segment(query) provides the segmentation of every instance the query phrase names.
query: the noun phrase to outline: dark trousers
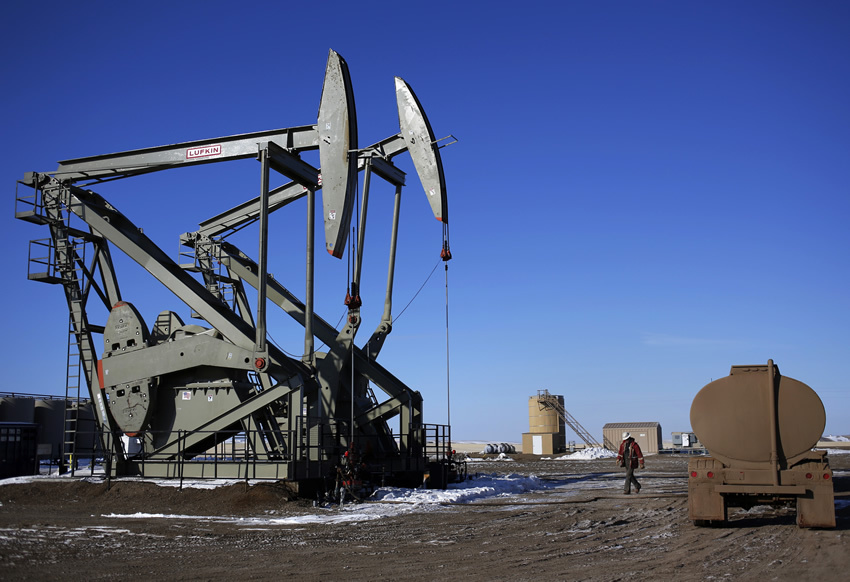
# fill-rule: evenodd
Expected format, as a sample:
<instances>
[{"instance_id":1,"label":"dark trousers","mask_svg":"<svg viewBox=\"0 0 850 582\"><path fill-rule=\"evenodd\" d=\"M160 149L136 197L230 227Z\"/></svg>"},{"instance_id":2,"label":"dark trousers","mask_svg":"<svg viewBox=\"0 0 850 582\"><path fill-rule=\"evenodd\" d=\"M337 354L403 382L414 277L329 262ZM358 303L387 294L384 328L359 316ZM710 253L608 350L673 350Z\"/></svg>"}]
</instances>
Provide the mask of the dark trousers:
<instances>
[{"instance_id":1,"label":"dark trousers","mask_svg":"<svg viewBox=\"0 0 850 582\"><path fill-rule=\"evenodd\" d=\"M631 466L631 463L628 463L626 469L626 477L624 487L624 493L630 493L632 483L636 489L636 490L640 490L641 487L634 475L634 467Z\"/></svg>"}]
</instances>

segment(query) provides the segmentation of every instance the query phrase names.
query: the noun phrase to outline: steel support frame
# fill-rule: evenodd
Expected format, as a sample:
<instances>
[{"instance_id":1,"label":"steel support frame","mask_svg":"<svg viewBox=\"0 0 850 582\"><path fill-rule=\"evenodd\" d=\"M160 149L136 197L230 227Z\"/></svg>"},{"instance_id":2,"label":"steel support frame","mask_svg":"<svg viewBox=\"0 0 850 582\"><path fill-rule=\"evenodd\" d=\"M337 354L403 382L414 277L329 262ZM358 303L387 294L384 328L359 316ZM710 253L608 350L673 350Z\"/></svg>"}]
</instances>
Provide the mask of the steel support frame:
<instances>
[{"instance_id":1,"label":"steel support frame","mask_svg":"<svg viewBox=\"0 0 850 582\"><path fill-rule=\"evenodd\" d=\"M57 170L52 173L59 181L69 184L81 182L92 183L124 178L169 169L235 160L257 158L259 143L271 143L279 150L296 155L300 152L318 149L318 133L315 125L311 125L194 141L103 155L61 161ZM292 168L310 175L309 165L290 158L279 162L285 166L292 161ZM300 180L305 176L289 176Z\"/></svg>"},{"instance_id":2,"label":"steel support frame","mask_svg":"<svg viewBox=\"0 0 850 582\"><path fill-rule=\"evenodd\" d=\"M312 188L293 182L267 192L267 182L263 182L261 196L201 223L198 232L181 235L181 242L186 246L207 250L218 247L213 253L228 269L228 278L245 282L259 290L267 288L266 295L305 328L305 352L302 358L305 363L312 363L312 335L329 346L329 352L317 366L316 377L321 384L320 395L322 414L333 418L339 414L335 407L340 371L354 349L356 370L391 396L378 414L357 407L356 415L360 429L368 432L374 423L384 424L388 418L401 413L401 426L405 433L404 444L415 438L409 427L422 421L421 397L374 362L391 327L392 286L397 242L401 191L406 176L389 161L392 157L407 150L407 145L399 134L364 149L358 157L358 169L367 171L361 220L365 221L369 185L368 176L370 170L396 186L395 203L384 313L377 329L368 343L365 355L353 342L360 323L359 309L351 309L347 324L340 332L313 313L310 299L311 293L312 236L308 231L307 276L307 304L303 303L277 281L263 278L264 269L233 245L221 241L219 237L256 220L261 221L261 233L268 214L312 192ZM358 256L356 264L355 285L358 281L365 228L365 222L359 228ZM312 221L308 204L308 225ZM407 453L406 445L402 445L402 453Z\"/></svg>"},{"instance_id":3,"label":"steel support frame","mask_svg":"<svg viewBox=\"0 0 850 582\"><path fill-rule=\"evenodd\" d=\"M105 414L101 395L92 389L97 383L96 360L96 351L87 314L88 291L94 283L92 269L87 268L74 249L70 239L71 233L74 229L69 229L65 222L71 217L62 215L70 212L70 189L53 183L53 187L43 189L44 214L54 243L56 264L61 274L62 282L80 355L83 361L81 365L92 399L96 403L95 413L102 426L110 426L109 416ZM111 258L106 240L93 228L85 239L95 245L95 261L100 270L103 288L98 292L108 312L112 304L121 300L118 283L113 270ZM85 283L74 276L74 271L80 267L85 275Z\"/></svg>"},{"instance_id":4,"label":"steel support frame","mask_svg":"<svg viewBox=\"0 0 850 582\"><path fill-rule=\"evenodd\" d=\"M256 332L248 322L223 305L211 291L198 282L172 261L130 221L97 194L76 187L53 184L67 194L69 208L95 231L100 233L147 270L186 304L223 334L232 344L248 349L255 348ZM381 405L380 412L357 410L358 424L366 425L402 413L402 426L411 426L421 420L421 398L365 354L358 347L355 357L364 376L391 395L391 400ZM351 336L351 330L339 333L318 317L317 335L321 340L347 353L354 342L343 341L340 336ZM295 375L303 375L305 368L276 350L273 345L269 347L271 361L286 372L283 378L276 374L275 380L285 382ZM268 286L278 293L278 297L269 297L276 303L296 309L297 319L304 321L305 309L299 301L274 280ZM267 404L268 396L236 412L223 421L197 427L199 431L210 430L223 422L246 418ZM253 265L246 270L231 269L240 282L245 280L259 288L259 282L254 282L259 268ZM92 389L94 375L88 374L90 392L102 411L106 408L99 390ZM292 390L291 385L286 391L274 390L270 402L284 398ZM111 426L103 411L100 415L102 426ZM402 443L408 443L410 438L403 438ZM76 317L84 317L86 313L78 313ZM248 259L239 253L242 261ZM295 382L297 388L304 382Z\"/></svg>"},{"instance_id":5,"label":"steel support frame","mask_svg":"<svg viewBox=\"0 0 850 582\"><path fill-rule=\"evenodd\" d=\"M94 287L108 308L121 299L106 240L137 262L234 345L253 352L262 388L257 394L223 416L196 427L196 431L213 430L244 421L273 402L296 397L300 407L306 391L338 386L341 367L350 353L358 373L388 394L389 399L366 410L358 405L355 420L362 430L374 430L399 413L403 430L398 460L408 464L421 440L422 398L374 361L391 327L391 301L399 200L405 176L390 163L392 157L408 149L401 133L369 146L358 159L358 169L366 168L396 185L396 203L384 315L365 352L354 345L360 311L352 310L348 325L339 332L312 313L310 290L306 307L275 281L266 282L267 231L261 228L260 267L239 252L228 255L229 279L234 282L236 311L229 309L216 292L221 279L212 276L210 263L200 256L199 263L206 285L199 283L169 258L117 209L93 192L77 187L75 183L99 183L174 168L259 156L264 165L261 196L201 224L201 230L182 241L190 247L256 220L267 221L268 214L303 196L311 194L319 184L318 171L299 159L298 152L319 149L317 126L313 125L211 139L63 161L55 172L48 174L28 174L21 183L59 195L65 208L88 224L92 235L103 241L95 256L104 278L104 290ZM85 371L90 394L96 404L99 425L112 432L114 424L107 410L94 367L96 356L85 309L89 289L65 283L65 290L80 349L86 362ZM265 340L265 293L305 327L305 356L301 362L289 358ZM243 280L256 287L260 296L260 311L254 324L244 292ZM315 335L330 346L330 353L318 365L310 352L315 318ZM268 168L272 168L296 180L277 189L268 190ZM68 253L68 236L52 224L51 235L60 255ZM328 418L335 415L333 394L322 411ZM320 387L304 380L316 373ZM358 247L358 273L363 250L362 238ZM90 280L94 270L83 266L86 277ZM119 458L122 453L117 439L113 439ZM200 432L190 438L204 441ZM47 175L55 176L45 184Z\"/></svg>"},{"instance_id":6,"label":"steel support frame","mask_svg":"<svg viewBox=\"0 0 850 582\"><path fill-rule=\"evenodd\" d=\"M210 291L170 259L131 222L96 194L72 186L64 187L70 194L70 209L95 230L101 233L117 247L147 270L188 306L202 317L234 345L252 353L255 351L256 330L244 319L228 308ZM271 402L283 399L292 391L301 387L306 369L301 363L289 358L270 344L268 350L269 363L267 372L277 385L264 390L262 399L252 399L244 404L230 421L235 422L255 413ZM93 382L89 388L95 401L105 409L100 391L92 388ZM193 428L197 430L213 430L207 424ZM115 423L103 423L113 427Z\"/></svg>"},{"instance_id":7,"label":"steel support frame","mask_svg":"<svg viewBox=\"0 0 850 582\"><path fill-rule=\"evenodd\" d=\"M339 332L331 325L319 316L314 314L313 330L317 339L328 346L331 353L337 349L337 362L342 362L353 350L356 371L387 394L391 399L381 405L382 413L362 410L356 413L356 420L361 428L374 421L385 420L397 414L403 414L401 425L403 429L421 422L422 414L422 399L418 392L412 390L360 348L353 344L354 327L349 323ZM222 241L220 255L222 262L228 269L230 273L251 286L256 287L259 283L256 264L235 246ZM267 296L270 301L277 305L303 326L306 319L306 306L276 279L267 281ZM408 450L402 450L401 453L406 454Z\"/></svg>"}]
</instances>

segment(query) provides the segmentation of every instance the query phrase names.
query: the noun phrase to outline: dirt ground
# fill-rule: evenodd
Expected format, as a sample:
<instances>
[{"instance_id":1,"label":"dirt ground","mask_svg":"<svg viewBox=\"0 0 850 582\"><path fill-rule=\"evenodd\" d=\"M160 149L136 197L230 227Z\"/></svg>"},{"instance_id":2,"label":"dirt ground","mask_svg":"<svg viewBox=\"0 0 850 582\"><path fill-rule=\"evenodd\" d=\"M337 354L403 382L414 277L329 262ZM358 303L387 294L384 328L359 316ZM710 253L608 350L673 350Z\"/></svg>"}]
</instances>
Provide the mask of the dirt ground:
<instances>
[{"instance_id":1,"label":"dirt ground","mask_svg":"<svg viewBox=\"0 0 850 582\"><path fill-rule=\"evenodd\" d=\"M727 528L697 528L687 519L687 457L649 456L646 470L637 472L643 486L640 495L622 495L622 475L610 459L595 461L555 461L515 454L513 462L471 462L472 475L510 474L535 475L552 487L464 504L433 504L377 520L342 523L281 523L273 518L341 512L340 508L315 508L305 500L292 500L286 488L277 484L233 485L211 489L180 489L136 482L113 482L109 490L104 482L56 479L0 487L0 580L42 580L46 579L109 580L136 578L151 580L269 580L287 576L305 580L420 580L443 579L488 580L837 580L850 568L850 455L836 455L831 461L835 474L837 528L833 530L798 530L793 509L758 508L748 512L731 511ZM164 517L129 517L136 512L169 515ZM234 519L204 519L200 516L229 516Z\"/></svg>"}]
</instances>

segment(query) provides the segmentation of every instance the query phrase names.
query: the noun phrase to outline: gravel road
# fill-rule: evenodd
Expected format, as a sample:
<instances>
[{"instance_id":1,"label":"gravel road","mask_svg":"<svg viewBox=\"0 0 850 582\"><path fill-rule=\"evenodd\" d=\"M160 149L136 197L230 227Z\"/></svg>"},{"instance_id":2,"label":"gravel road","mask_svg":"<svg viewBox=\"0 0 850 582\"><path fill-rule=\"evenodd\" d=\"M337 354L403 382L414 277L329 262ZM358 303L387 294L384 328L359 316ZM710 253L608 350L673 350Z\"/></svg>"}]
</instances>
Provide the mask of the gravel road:
<instances>
[{"instance_id":1,"label":"gravel road","mask_svg":"<svg viewBox=\"0 0 850 582\"><path fill-rule=\"evenodd\" d=\"M837 529L807 530L796 528L794 510L785 508L730 512L730 523L724 528L696 528L687 518L687 458L666 455L647 458L647 469L637 473L644 487L639 496L621 494L622 476L611 460L557 461L516 454L511 462L480 461L469 464L472 475L512 474L537 476L548 486L528 492L461 504L425 504L376 520L310 523L309 516L328 516L340 508L314 508L310 502L294 499L281 484L228 485L214 489L180 489L139 482L113 481L110 487L98 480L43 479L31 484L0 484L0 580L42 580L69 577L76 580L113 580L134 577L150 580L272 580L287 576L305 580L418 580L441 579L492 580L829 580L840 579L850 566L850 455L837 455L831 461L835 474Z\"/></svg>"}]
</instances>

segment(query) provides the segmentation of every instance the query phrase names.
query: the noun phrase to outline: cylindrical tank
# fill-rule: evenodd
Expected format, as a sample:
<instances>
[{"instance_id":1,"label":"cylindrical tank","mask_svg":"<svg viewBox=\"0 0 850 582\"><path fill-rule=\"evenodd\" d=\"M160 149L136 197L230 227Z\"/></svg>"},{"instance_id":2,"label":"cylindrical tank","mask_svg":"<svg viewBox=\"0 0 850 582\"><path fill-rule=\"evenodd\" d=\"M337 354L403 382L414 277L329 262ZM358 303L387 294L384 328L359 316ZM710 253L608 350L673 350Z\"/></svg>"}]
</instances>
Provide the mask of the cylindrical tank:
<instances>
[{"instance_id":1,"label":"cylindrical tank","mask_svg":"<svg viewBox=\"0 0 850 582\"><path fill-rule=\"evenodd\" d=\"M77 420L77 435L75 447L78 456L88 456L94 454L95 450L99 448L97 430L92 403L87 401L79 404Z\"/></svg>"},{"instance_id":2,"label":"cylindrical tank","mask_svg":"<svg viewBox=\"0 0 850 582\"><path fill-rule=\"evenodd\" d=\"M554 407L541 405L537 396L529 397L529 417L530 433L559 433L564 431L564 423L557 411ZM563 409L564 401L563 396L550 395L546 398L555 399Z\"/></svg>"},{"instance_id":3,"label":"cylindrical tank","mask_svg":"<svg viewBox=\"0 0 850 582\"><path fill-rule=\"evenodd\" d=\"M51 459L58 459L62 453L62 445L64 438L65 411L66 401L63 399L37 399L35 402L35 422L39 424L40 428L39 444L51 444Z\"/></svg>"},{"instance_id":4,"label":"cylindrical tank","mask_svg":"<svg viewBox=\"0 0 850 582\"><path fill-rule=\"evenodd\" d=\"M809 386L792 378L780 376L777 367L772 378L768 366L757 366L733 366L730 375L710 383L701 389L694 399L690 413L691 425L698 438L712 456L729 466L759 467L770 462L773 447L787 467L801 459L817 444L825 427L825 410L819 397ZM775 409L775 422L770 411Z\"/></svg>"},{"instance_id":5,"label":"cylindrical tank","mask_svg":"<svg viewBox=\"0 0 850 582\"><path fill-rule=\"evenodd\" d=\"M30 423L34 423L34 409L35 399L24 397L4 397L0 399L0 421L5 422Z\"/></svg>"}]
</instances>

